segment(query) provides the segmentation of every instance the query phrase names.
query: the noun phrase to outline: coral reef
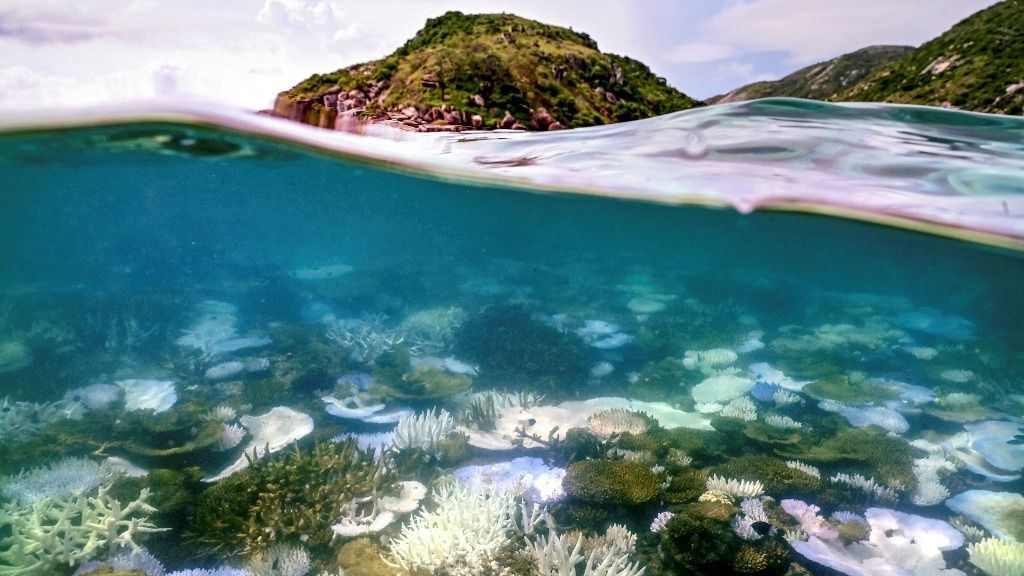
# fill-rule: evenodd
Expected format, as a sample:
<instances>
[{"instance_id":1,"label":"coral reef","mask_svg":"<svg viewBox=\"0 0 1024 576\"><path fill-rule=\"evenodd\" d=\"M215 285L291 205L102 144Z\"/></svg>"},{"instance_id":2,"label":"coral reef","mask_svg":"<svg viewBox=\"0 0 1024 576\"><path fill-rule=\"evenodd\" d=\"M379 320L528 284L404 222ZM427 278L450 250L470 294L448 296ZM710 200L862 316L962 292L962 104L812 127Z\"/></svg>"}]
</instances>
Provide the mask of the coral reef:
<instances>
[{"instance_id":1,"label":"coral reef","mask_svg":"<svg viewBox=\"0 0 1024 576\"><path fill-rule=\"evenodd\" d=\"M656 420L650 416L642 412L626 410L621 408L614 408L594 413L587 418L587 428L596 435L602 438L608 438L614 435L626 433L635 434L642 434L656 424Z\"/></svg>"},{"instance_id":2,"label":"coral reef","mask_svg":"<svg viewBox=\"0 0 1024 576\"><path fill-rule=\"evenodd\" d=\"M970 562L974 565L983 570L990 576L1016 576L1024 573L1024 544L1016 541L994 538L987 538L977 543L966 546L970 557Z\"/></svg>"},{"instance_id":3,"label":"coral reef","mask_svg":"<svg viewBox=\"0 0 1024 576\"><path fill-rule=\"evenodd\" d=\"M457 338L456 349L481 366L481 378L505 386L551 394L556 392L564 393L566 385L580 381L587 373L590 363L588 354L581 341L572 335L561 332L534 319L528 311L518 305L497 305L467 319Z\"/></svg>"},{"instance_id":4,"label":"coral reef","mask_svg":"<svg viewBox=\"0 0 1024 576\"><path fill-rule=\"evenodd\" d=\"M715 475L711 475L707 480L706 485L706 490L710 492L723 492L737 498L749 498L761 495L764 491L763 484L757 480L738 480Z\"/></svg>"},{"instance_id":5,"label":"coral reef","mask_svg":"<svg viewBox=\"0 0 1024 576\"><path fill-rule=\"evenodd\" d=\"M234 475L218 482L203 492L198 503L191 538L210 552L244 553L249 555L262 551L279 542L305 545L313 548L327 544L334 536L330 526L340 519L344 507L357 497L383 497L394 481L394 474L383 460L376 458L374 454L360 451L352 440L339 443L318 444L310 450L294 448L284 455L253 461L249 467Z\"/></svg>"},{"instance_id":6,"label":"coral reef","mask_svg":"<svg viewBox=\"0 0 1024 576\"><path fill-rule=\"evenodd\" d=\"M666 524L661 534L660 543L664 566L677 574L720 574L729 572L740 548L742 541L735 535L729 522L736 508L727 504L705 503L687 505L676 512Z\"/></svg>"},{"instance_id":7,"label":"coral reef","mask_svg":"<svg viewBox=\"0 0 1024 576\"><path fill-rule=\"evenodd\" d=\"M414 516L388 544L388 562L409 571L428 570L432 573L445 573L455 576L473 576L483 573L508 541L509 534L514 528L515 501L510 492L475 490L459 484L441 486L432 496L435 507L433 511L421 511Z\"/></svg>"},{"instance_id":8,"label":"coral reef","mask_svg":"<svg viewBox=\"0 0 1024 576\"><path fill-rule=\"evenodd\" d=\"M660 494L662 477L643 464L628 460L586 460L572 463L568 468L562 484L567 495L585 502L605 504L636 505L652 501Z\"/></svg>"},{"instance_id":9,"label":"coral reef","mask_svg":"<svg viewBox=\"0 0 1024 576\"><path fill-rule=\"evenodd\" d=\"M156 510L147 503L149 491L144 489L135 500L123 504L108 495L109 485L100 485L95 492L81 492L68 497L45 497L26 505L13 502L5 503L0 511L0 527L9 527L9 535L0 540L0 573L11 576L53 573L60 565L71 566L127 548L138 549L137 537L163 530L148 522L148 515Z\"/></svg>"}]
</instances>

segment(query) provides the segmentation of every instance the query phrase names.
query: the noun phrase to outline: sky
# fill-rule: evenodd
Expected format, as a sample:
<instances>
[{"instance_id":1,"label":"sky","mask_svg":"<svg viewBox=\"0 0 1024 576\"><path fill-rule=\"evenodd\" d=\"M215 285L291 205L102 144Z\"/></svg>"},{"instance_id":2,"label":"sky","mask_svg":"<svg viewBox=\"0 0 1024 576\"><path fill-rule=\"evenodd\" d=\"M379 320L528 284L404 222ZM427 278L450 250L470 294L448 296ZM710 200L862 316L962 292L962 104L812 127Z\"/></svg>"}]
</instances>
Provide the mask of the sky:
<instances>
[{"instance_id":1,"label":"sky","mask_svg":"<svg viewBox=\"0 0 1024 576\"><path fill-rule=\"evenodd\" d=\"M134 100L209 101L252 110L271 107L275 95L311 75L386 56L422 27L426 19L454 9L468 13L507 12L588 33L603 51L630 56L643 62L678 89L699 99L722 93L752 81L778 78L803 66L874 44L919 44L939 34L973 12L994 4L995 0L561 0L197 0L1 0L0 5L0 113L111 104Z\"/></svg>"}]
</instances>

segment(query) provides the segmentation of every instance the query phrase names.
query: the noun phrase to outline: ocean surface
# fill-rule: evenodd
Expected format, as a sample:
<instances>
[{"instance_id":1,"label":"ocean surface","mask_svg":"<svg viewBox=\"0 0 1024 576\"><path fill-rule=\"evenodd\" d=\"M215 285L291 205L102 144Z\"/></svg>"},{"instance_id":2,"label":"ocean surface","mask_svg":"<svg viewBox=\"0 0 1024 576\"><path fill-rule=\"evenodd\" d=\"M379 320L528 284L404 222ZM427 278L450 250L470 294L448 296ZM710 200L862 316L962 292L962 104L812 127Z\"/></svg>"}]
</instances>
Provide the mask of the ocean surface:
<instances>
[{"instance_id":1,"label":"ocean surface","mask_svg":"<svg viewBox=\"0 0 1024 576\"><path fill-rule=\"evenodd\" d=\"M1011 575L1024 568L1024 120L919 107L827 104L774 99L689 111L633 123L545 134L485 133L422 135L371 129L364 135L334 133L231 111L164 109L79 113L0 123L0 574L85 574L112 568L160 574L465 574L784 574L801 566L812 574Z\"/></svg>"}]
</instances>

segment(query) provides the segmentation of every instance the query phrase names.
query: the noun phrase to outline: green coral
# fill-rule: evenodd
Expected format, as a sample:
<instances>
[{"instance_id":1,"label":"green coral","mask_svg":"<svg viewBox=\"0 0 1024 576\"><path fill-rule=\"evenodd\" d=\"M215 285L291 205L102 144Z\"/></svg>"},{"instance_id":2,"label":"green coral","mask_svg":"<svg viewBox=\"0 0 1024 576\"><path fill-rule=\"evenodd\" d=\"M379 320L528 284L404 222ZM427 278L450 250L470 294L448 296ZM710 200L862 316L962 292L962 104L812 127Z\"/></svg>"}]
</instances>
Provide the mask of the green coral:
<instances>
[{"instance_id":1,"label":"green coral","mask_svg":"<svg viewBox=\"0 0 1024 576\"><path fill-rule=\"evenodd\" d=\"M715 574L730 573L743 541L736 536L729 521L738 509L726 504L705 502L685 506L676 512L668 522L661 534L660 547L665 567L671 569L673 574Z\"/></svg>"},{"instance_id":2,"label":"green coral","mask_svg":"<svg viewBox=\"0 0 1024 576\"><path fill-rule=\"evenodd\" d=\"M833 436L826 438L816 445L806 449L780 450L778 455L811 463L841 463L846 468L874 478L888 485L901 485L908 491L912 491L916 486L917 481L913 471L914 449L903 439L889 436L879 430L869 429L843 429Z\"/></svg>"},{"instance_id":3,"label":"green coral","mask_svg":"<svg viewBox=\"0 0 1024 576\"><path fill-rule=\"evenodd\" d=\"M665 501L672 504L694 502L706 489L707 473L701 470L692 468L685 468L673 474L671 480L668 486L665 490Z\"/></svg>"},{"instance_id":4,"label":"green coral","mask_svg":"<svg viewBox=\"0 0 1024 576\"><path fill-rule=\"evenodd\" d=\"M405 375L400 387L389 389L390 395L399 398L433 399L449 396L467 391L472 385L472 379L465 375L451 373L441 368L427 368L414 370Z\"/></svg>"},{"instance_id":5,"label":"green coral","mask_svg":"<svg viewBox=\"0 0 1024 576\"><path fill-rule=\"evenodd\" d=\"M189 536L209 551L251 554L265 550L275 543L299 544L312 549L326 545L332 538L331 525L339 520L341 508L357 497L380 494L394 482L394 474L383 460L375 458L373 453L359 450L353 440L340 443L319 444L308 450L296 448L288 453L254 460L248 468L217 483L202 494L197 507L195 523Z\"/></svg>"},{"instance_id":6,"label":"green coral","mask_svg":"<svg viewBox=\"0 0 1024 576\"><path fill-rule=\"evenodd\" d=\"M147 549L166 563L181 563L191 561L191 551L180 545L179 536L187 530L190 517L204 485L201 481L203 474L199 468L192 467L181 469L157 469L149 471L145 476L120 478L113 483L109 492L110 496L120 501L128 501L143 490L148 490L150 496L147 502L157 509L149 516L154 524L169 528L167 532L151 535L147 541Z\"/></svg>"},{"instance_id":7,"label":"green coral","mask_svg":"<svg viewBox=\"0 0 1024 576\"><path fill-rule=\"evenodd\" d=\"M783 541L776 537L767 537L752 543L747 543L741 547L732 561L732 567L736 574L755 574L764 576L785 574L790 564L789 546Z\"/></svg>"},{"instance_id":8,"label":"green coral","mask_svg":"<svg viewBox=\"0 0 1024 576\"><path fill-rule=\"evenodd\" d=\"M630 386L629 397L647 401L664 401L666 397L680 395L682 384L687 381L688 372L678 360L667 358L660 361L647 364L636 379Z\"/></svg>"},{"instance_id":9,"label":"green coral","mask_svg":"<svg viewBox=\"0 0 1024 576\"><path fill-rule=\"evenodd\" d=\"M875 380L868 379L860 373L848 375L835 375L819 379L805 386L802 391L818 399L830 399L845 403L854 403L859 404L875 402L879 403L898 398L900 393L899 389Z\"/></svg>"},{"instance_id":10,"label":"green coral","mask_svg":"<svg viewBox=\"0 0 1024 576\"><path fill-rule=\"evenodd\" d=\"M343 572L344 576L397 576L402 572L398 569L387 565L383 559L384 551L374 542L367 538L359 538L346 543L338 551L335 557L335 563Z\"/></svg>"},{"instance_id":11,"label":"green coral","mask_svg":"<svg viewBox=\"0 0 1024 576\"><path fill-rule=\"evenodd\" d=\"M820 479L790 467L783 461L772 457L760 455L751 455L732 459L721 465L708 469L708 473L739 480L761 481L766 493L776 497L797 497L810 498L821 489Z\"/></svg>"},{"instance_id":12,"label":"green coral","mask_svg":"<svg viewBox=\"0 0 1024 576\"><path fill-rule=\"evenodd\" d=\"M648 467L640 463L627 460L583 460L570 465L563 480L563 487L568 495L583 501L603 504L636 505L653 501L660 494L662 478Z\"/></svg>"},{"instance_id":13,"label":"green coral","mask_svg":"<svg viewBox=\"0 0 1024 576\"><path fill-rule=\"evenodd\" d=\"M556 393L565 394L573 382L581 382L587 373L589 356L581 341L573 335L561 332L533 318L527 310L518 305L500 305L491 307L468 320L460 331L456 345L458 350L481 367L481 382L485 379L492 384L542 392L550 396Z\"/></svg>"}]
</instances>

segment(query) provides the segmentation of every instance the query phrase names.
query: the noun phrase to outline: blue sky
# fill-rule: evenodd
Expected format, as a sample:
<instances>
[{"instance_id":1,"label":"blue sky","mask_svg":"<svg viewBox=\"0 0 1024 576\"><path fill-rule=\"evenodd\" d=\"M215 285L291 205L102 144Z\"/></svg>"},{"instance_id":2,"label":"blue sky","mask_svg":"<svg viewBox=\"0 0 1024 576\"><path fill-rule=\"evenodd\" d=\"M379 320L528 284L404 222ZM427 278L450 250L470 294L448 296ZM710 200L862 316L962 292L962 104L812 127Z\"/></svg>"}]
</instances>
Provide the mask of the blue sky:
<instances>
[{"instance_id":1,"label":"blue sky","mask_svg":"<svg viewBox=\"0 0 1024 576\"><path fill-rule=\"evenodd\" d=\"M507 12L588 32L602 49L640 59L680 90L702 99L756 80L777 78L797 68L872 44L918 44L941 33L963 17L996 2L992 0L657 0L627 2L614 0L361 0L8 0L0 4L0 111L116 103L136 99L210 100L250 109L269 107L275 94L312 74L387 55L421 28L426 19L452 9L468 13Z\"/></svg>"}]
</instances>

